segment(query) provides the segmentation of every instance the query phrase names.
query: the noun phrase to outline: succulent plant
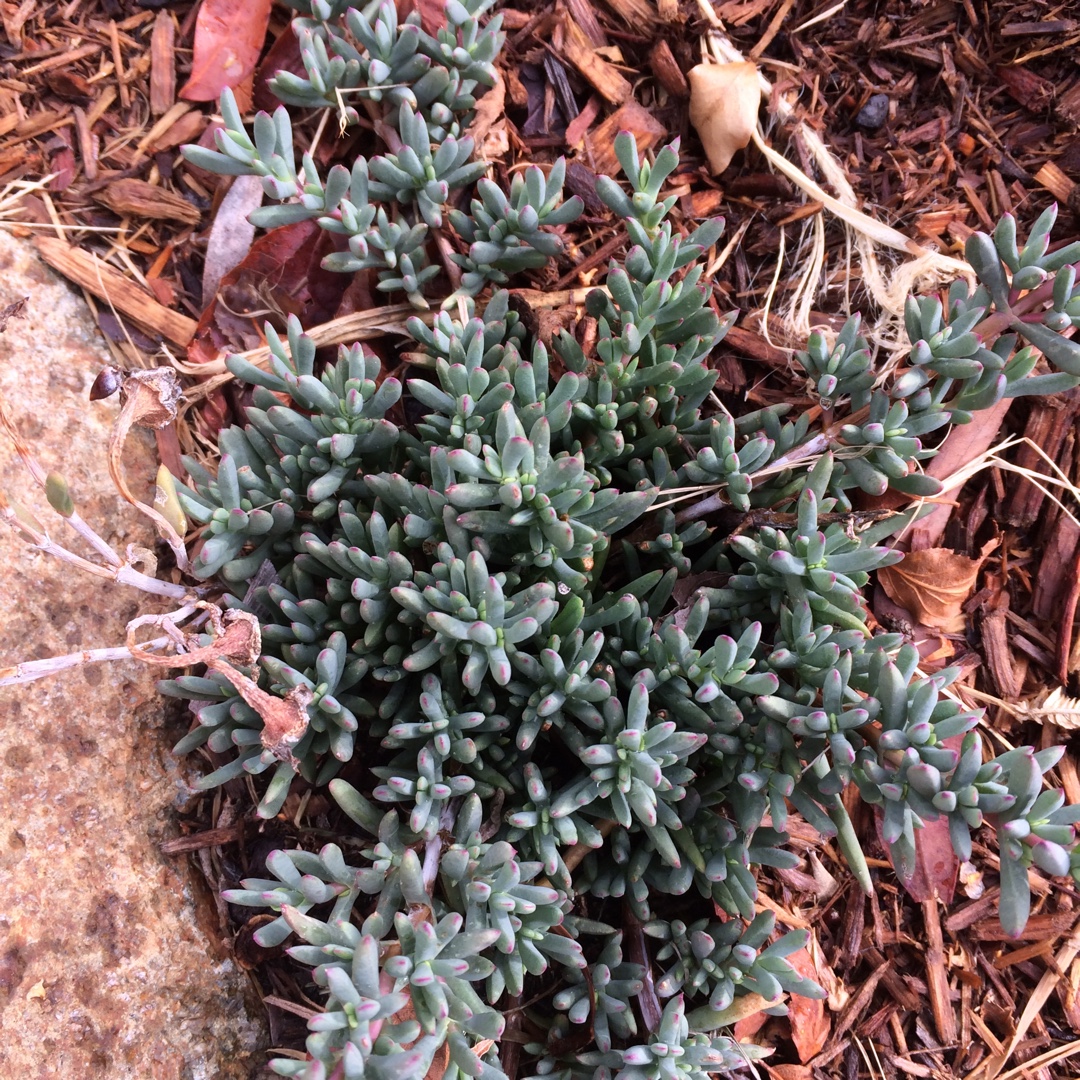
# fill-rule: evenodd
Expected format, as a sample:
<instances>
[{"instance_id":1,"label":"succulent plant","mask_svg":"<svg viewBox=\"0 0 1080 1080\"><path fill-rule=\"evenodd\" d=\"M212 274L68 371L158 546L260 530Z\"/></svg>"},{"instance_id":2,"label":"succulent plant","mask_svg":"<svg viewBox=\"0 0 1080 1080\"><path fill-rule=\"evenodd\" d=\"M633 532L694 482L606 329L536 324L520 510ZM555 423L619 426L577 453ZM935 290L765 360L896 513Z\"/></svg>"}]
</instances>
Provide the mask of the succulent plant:
<instances>
[{"instance_id":1,"label":"succulent plant","mask_svg":"<svg viewBox=\"0 0 1080 1080\"><path fill-rule=\"evenodd\" d=\"M1043 785L1057 752L1020 747L985 762L976 718L944 694L957 672L919 673L917 652L898 635L871 633L864 594L872 573L902 558L888 542L899 523L848 517L854 490L929 495L939 487L920 470L942 429L1005 397L1080 386L1080 350L1067 333L1080 324L1079 245L1048 253L1049 213L1021 247L1011 218L966 246L980 283L908 302L909 362L883 375L854 317L834 336L816 332L796 356L819 408L790 417L787 404L736 415L715 394L709 356L728 328L701 284L706 253L723 231L720 219L677 233L663 186L679 162L677 143L644 160L627 132L614 141L624 180L601 177L596 193L627 230L629 249L584 303L598 336L588 350L568 331L545 344L532 335L500 286L558 256L580 200L562 201L564 163L517 173L508 192L485 176L463 129L502 41L496 18L482 24L488 4L446 3L447 27L432 36L388 3L359 10L328 0L299 3L296 27L307 78L280 75L273 85L286 103L335 107L349 124L365 109L385 138L385 153L318 177L310 156L296 169L287 112L259 116L250 137L228 96L216 152L189 148L190 160L218 172L256 174L280 205L257 212L261 226L311 218L343 240L326 265L341 272L369 270L420 307L437 291L445 310L411 322L413 377L400 381L360 344L325 362L294 319L284 341L269 328L267 369L231 357L228 370L253 390L244 423L222 430L217 475L189 459L190 485L177 487L181 509L204 529L193 572L222 584L226 606L259 614L263 655L242 673L274 698L305 688L307 726L286 761L262 744L264 718L219 671L163 682L164 692L192 701L198 722L177 749L237 755L200 781L201 788L273 769L257 813L274 817L295 780L328 788L353 826L318 854L282 850L227 900L275 913L258 938L268 946L297 935L291 951L326 997L326 1010L312 1021L306 1061L275 1060L280 1076L421 1077L444 1045L449 1075L502 1079L498 1044L510 1009L529 1009L553 1037L525 1048L532 1075L577 1080L697 1080L741 1067L757 1053L721 1035L725 1008L750 989L780 1009L784 993L820 993L785 959L804 943L755 911L758 867L798 864L784 827L793 812L838 843L864 889L871 875L841 795L850 784L881 812L883 838L902 877L913 865L920 828L943 818L962 858L984 825L998 832L1004 926L1017 934L1028 916L1027 867L1080 879L1079 811ZM643 929L664 1013L645 1026L645 966L625 959L615 900ZM529 1003L534 982L554 970L561 985L549 1002ZM445 261L434 239L461 241Z\"/></svg>"}]
</instances>

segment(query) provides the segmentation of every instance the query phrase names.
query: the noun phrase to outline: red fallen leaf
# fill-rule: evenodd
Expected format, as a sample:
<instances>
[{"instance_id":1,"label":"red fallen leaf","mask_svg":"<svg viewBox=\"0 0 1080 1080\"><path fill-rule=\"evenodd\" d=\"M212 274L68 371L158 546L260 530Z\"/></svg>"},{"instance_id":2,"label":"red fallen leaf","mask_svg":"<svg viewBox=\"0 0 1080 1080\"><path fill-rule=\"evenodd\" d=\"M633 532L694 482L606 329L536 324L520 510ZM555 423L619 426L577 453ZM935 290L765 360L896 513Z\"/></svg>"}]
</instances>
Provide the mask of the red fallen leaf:
<instances>
[{"instance_id":1,"label":"red fallen leaf","mask_svg":"<svg viewBox=\"0 0 1080 1080\"><path fill-rule=\"evenodd\" d=\"M268 86L269 80L275 77L279 71L285 71L304 78L306 74L301 58L298 39L291 29L279 35L267 51L258 66L254 83L253 104L258 109L272 113L281 103Z\"/></svg>"},{"instance_id":2,"label":"red fallen leaf","mask_svg":"<svg viewBox=\"0 0 1080 1080\"><path fill-rule=\"evenodd\" d=\"M806 1063L820 1052L830 1034L831 1026L825 1011L825 1000L813 999L792 993L788 1001L791 1036L801 1062ZM800 975L821 982L816 966L807 949L803 948L787 957L788 961Z\"/></svg>"},{"instance_id":3,"label":"red fallen leaf","mask_svg":"<svg viewBox=\"0 0 1080 1080\"><path fill-rule=\"evenodd\" d=\"M808 1065L787 1063L774 1066L764 1065L765 1070L770 1080L813 1080L813 1071Z\"/></svg>"},{"instance_id":4,"label":"red fallen leaf","mask_svg":"<svg viewBox=\"0 0 1080 1080\"><path fill-rule=\"evenodd\" d=\"M204 0L196 20L191 78L179 93L179 97L193 101L216 101L224 88L235 88L253 74L264 42L271 8L271 0Z\"/></svg>"},{"instance_id":5,"label":"red fallen leaf","mask_svg":"<svg viewBox=\"0 0 1080 1080\"><path fill-rule=\"evenodd\" d=\"M326 234L311 220L275 228L254 241L241 262L222 277L213 296L204 297L204 307L195 336L188 350L188 361L198 363L215 359L223 349L241 351L257 343L268 309L298 314L308 326L331 316L348 281L347 275L337 275L329 285L339 285L338 293L329 301L312 305L312 287L324 287L321 277L330 273L321 270L316 260L322 257L320 242Z\"/></svg>"},{"instance_id":6,"label":"red fallen leaf","mask_svg":"<svg viewBox=\"0 0 1080 1080\"><path fill-rule=\"evenodd\" d=\"M898 873L901 883L912 898L919 902L939 897L945 905L952 901L959 873L960 863L951 843L947 819L942 817L935 821L927 822L923 828L914 831L916 858L915 873L909 878L905 878ZM950 749L959 750L963 740L961 735L944 740L944 745ZM880 840L883 816L881 810L875 807L875 823ZM882 842L890 862L892 858L889 848Z\"/></svg>"},{"instance_id":7,"label":"red fallen leaf","mask_svg":"<svg viewBox=\"0 0 1080 1080\"><path fill-rule=\"evenodd\" d=\"M333 318L351 277L322 269L320 260L332 249L333 237L310 220L276 228L256 240L241 263L223 277L213 297L203 299L205 306L187 353L188 362L198 364L216 360L223 352L244 351L262 343L262 327L268 318L282 329L285 315L296 314L307 327ZM226 396L217 390L200 407L201 428L211 436L231 421Z\"/></svg>"},{"instance_id":8,"label":"red fallen leaf","mask_svg":"<svg viewBox=\"0 0 1080 1080\"><path fill-rule=\"evenodd\" d=\"M920 903L939 895L943 903L951 903L959 870L959 861L953 849L949 834L948 823L943 817L933 822L927 822L923 829L915 829L916 871L910 878L905 878L898 873L901 883L912 898ZM880 834L882 815L880 810L875 807L875 820ZM886 854L892 864L892 854L886 846Z\"/></svg>"},{"instance_id":9,"label":"red fallen leaf","mask_svg":"<svg viewBox=\"0 0 1080 1080\"><path fill-rule=\"evenodd\" d=\"M421 25L424 31L434 36L440 29L444 29L447 24L445 6L442 0L403 0L399 5L399 17L403 20L414 11L419 11L421 18Z\"/></svg>"},{"instance_id":10,"label":"red fallen leaf","mask_svg":"<svg viewBox=\"0 0 1080 1080\"><path fill-rule=\"evenodd\" d=\"M761 1029L771 1016L763 1010L759 1010L737 1021L733 1030L734 1038L740 1042L750 1041Z\"/></svg>"}]
</instances>

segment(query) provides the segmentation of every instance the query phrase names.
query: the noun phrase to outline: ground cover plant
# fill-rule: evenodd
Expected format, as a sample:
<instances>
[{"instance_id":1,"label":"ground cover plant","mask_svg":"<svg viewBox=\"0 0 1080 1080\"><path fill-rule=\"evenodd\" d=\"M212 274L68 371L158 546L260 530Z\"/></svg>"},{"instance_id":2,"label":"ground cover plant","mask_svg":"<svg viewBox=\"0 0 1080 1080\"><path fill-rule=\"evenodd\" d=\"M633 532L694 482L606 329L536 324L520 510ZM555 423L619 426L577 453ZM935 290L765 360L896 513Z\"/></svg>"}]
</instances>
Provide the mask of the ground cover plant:
<instances>
[{"instance_id":1,"label":"ground cover plant","mask_svg":"<svg viewBox=\"0 0 1080 1080\"><path fill-rule=\"evenodd\" d=\"M784 993L821 993L787 961L807 935L776 935L772 915L756 913L755 867L796 865L784 827L793 812L836 841L865 889L871 888L864 855L840 796L852 785L881 812L882 834L901 879L912 874L920 827L943 818L961 857L984 826L998 834L1004 926L1016 933L1028 917L1027 867L1062 876L1078 870L1073 809L1043 783L1058 751L1023 748L986 760L977 720L947 695L953 671L922 675L914 648L898 634L872 633L863 595L871 573L900 559L888 543L913 516L861 514L862 499L891 489L916 498L938 490L919 468L945 430L1003 398L1080 386L1080 349L1064 333L1080 321L1079 244L1050 251L1051 212L1020 242L1009 217L966 249L980 282L908 303L908 363L882 374L854 317L834 339L816 333L797 358L817 405L796 416L782 406L744 413L716 394L709 358L729 324L710 308L700 281L707 252L723 235L716 219L683 236L671 227L665 182L679 161L676 144L645 161L628 135L616 141L622 177L601 179L596 194L623 221L632 246L585 303L596 340L561 333L546 347L505 288L561 250L558 229L580 213L579 200L562 198L562 167L526 169L506 192L484 177L465 129L502 37L482 4L447 4L448 29L434 36L387 4L360 11L317 2L295 20L308 79L281 77L276 90L287 105L335 108L346 124L377 117L386 152L320 177L311 156L295 162L288 112L259 116L250 135L228 96L218 152L189 149L191 161L215 171L257 175L280 205L257 212L264 227L308 219L345 239L330 268L375 274L380 289L438 314L410 322L414 363L409 380L383 376L377 356L359 344L326 361L294 320L284 340L268 329L272 358L266 371L234 357L230 372L253 389L244 425L223 430L216 473L188 460L193 487L176 480L175 505L202 530L193 572L225 587L226 622L189 645L209 649L245 625L252 656L162 683L164 692L194 702L198 723L177 749L230 756L200 787L254 775L264 819L277 815L293 787L325 787L355 826L318 851L280 850L266 860L272 878L249 880L227 900L274 916L257 934L309 967L327 1008L311 1021L307 1060L277 1059L279 1075L418 1077L443 1053L446 1075L500 1077L506 1017L523 1010L530 1020L518 1076L696 1078L744 1065L756 1052L722 1034L743 998L782 1010ZM434 252L439 232L458 238L448 266Z\"/></svg>"},{"instance_id":2,"label":"ground cover plant","mask_svg":"<svg viewBox=\"0 0 1080 1080\"><path fill-rule=\"evenodd\" d=\"M597 195L624 222L632 247L585 303L598 331L589 349L564 330L548 348L528 330L503 286L561 250L556 228L580 214L580 199L562 199L563 164L520 172L507 193L485 178L464 130L501 42L498 15L483 23L486 5L451 2L437 38L387 4L360 10L316 2L295 20L308 80L281 76L274 88L286 104L336 107L359 98L380 118L387 153L320 176L310 156L297 169L287 111L259 115L250 137L227 94L217 152L189 147L191 161L217 172L258 175L278 205L256 212L261 226L312 218L348 242L326 265L346 273L374 269L381 290L402 292L419 310L444 300L435 319L408 323L417 351L412 379L383 378L377 357L358 344L325 363L294 319L284 341L270 329L268 370L233 357L229 371L253 389L245 424L222 431L217 475L188 460L194 488L177 486L180 507L204 529L193 571L227 586L226 607L259 615L262 656L243 673L298 711L284 739L230 674L182 675L161 689L194 702L198 722L177 751L206 745L233 758L199 782L206 789L245 774L263 777L259 815L275 816L296 780L328 789L357 832L318 851L277 851L266 862L274 878L246 881L226 899L277 914L256 936L266 947L288 941L328 1000L311 1024L307 1059L274 1061L281 1076L422 1076L445 1043L449 1074L498 1078L506 1008L528 1008L548 1037L525 1046L524 1074L570 1078L698 1077L743 1065L755 1052L720 1033L741 995L782 1011L784 993L822 993L787 962L806 932L776 936L773 915L755 913L755 866L795 866L784 829L791 811L836 840L864 889L871 879L840 795L850 783L881 810L882 834L901 879L913 873L919 828L945 818L958 855L970 857L972 831L994 828L1000 850L1003 924L1017 933L1028 918L1028 865L1062 876L1080 868L1073 826L1080 812L1042 782L1059 751L1021 748L985 761L977 717L945 694L955 672L921 675L916 650L898 634L870 633L862 592L872 572L902 558L887 542L912 515L861 520L860 495L933 496L939 485L919 470L942 431L1006 396L1054 392L1080 384L1080 348L1062 333L1080 322L1079 244L1049 253L1050 211L1021 244L1009 217L966 247L980 284L908 301L908 364L882 378L853 316L834 341L816 333L797 357L820 408L794 417L782 405L734 416L714 392L708 357L727 329L699 286L705 252L722 236L720 219L674 234L663 184L678 162L677 144L644 161L627 133L615 141L623 177L600 179ZM454 290L434 295L442 267L429 261L431 232L449 226L461 241ZM638 930L648 942L644 965L629 958L623 937ZM359 757L372 779L357 786L336 775Z\"/></svg>"}]
</instances>

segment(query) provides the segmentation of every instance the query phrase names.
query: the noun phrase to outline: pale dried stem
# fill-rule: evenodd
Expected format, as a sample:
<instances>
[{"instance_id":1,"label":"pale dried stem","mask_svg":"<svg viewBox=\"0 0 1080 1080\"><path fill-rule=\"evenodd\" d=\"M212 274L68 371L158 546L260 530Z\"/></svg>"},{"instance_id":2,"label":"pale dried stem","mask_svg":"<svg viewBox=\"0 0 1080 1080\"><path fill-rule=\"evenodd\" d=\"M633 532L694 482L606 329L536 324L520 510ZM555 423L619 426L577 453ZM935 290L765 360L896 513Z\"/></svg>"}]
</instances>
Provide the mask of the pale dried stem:
<instances>
[{"instance_id":1,"label":"pale dried stem","mask_svg":"<svg viewBox=\"0 0 1080 1080\"><path fill-rule=\"evenodd\" d=\"M39 660L23 662L10 667L0 668L0 687L12 685L21 685L43 678L49 677L61 671L93 663L119 661L135 658L128 647L117 647L87 650ZM156 649L163 648L171 644L171 638L162 637L143 644L142 649Z\"/></svg>"},{"instance_id":2,"label":"pale dried stem","mask_svg":"<svg viewBox=\"0 0 1080 1080\"><path fill-rule=\"evenodd\" d=\"M188 618L200 610L199 605L189 604L165 616L146 616L135 619L128 626L129 630L152 619L158 625L163 617L171 621L166 624L167 635L141 644L134 648L130 646L83 650L59 656L24 662L0 669L0 687L11 685L20 685L51 676L61 671L94 663L109 662L140 658L137 653L177 646L177 637L179 633L174 624ZM195 622L205 621L206 613L199 615Z\"/></svg>"},{"instance_id":3,"label":"pale dried stem","mask_svg":"<svg viewBox=\"0 0 1080 1080\"><path fill-rule=\"evenodd\" d=\"M136 588L149 594L182 601L190 600L196 595L195 591L185 586L157 579L141 572L120 560L118 565L114 560L109 566L102 566L72 552L51 540L47 535L19 517L10 505L0 501L0 517L19 535L37 549L94 576Z\"/></svg>"}]
</instances>

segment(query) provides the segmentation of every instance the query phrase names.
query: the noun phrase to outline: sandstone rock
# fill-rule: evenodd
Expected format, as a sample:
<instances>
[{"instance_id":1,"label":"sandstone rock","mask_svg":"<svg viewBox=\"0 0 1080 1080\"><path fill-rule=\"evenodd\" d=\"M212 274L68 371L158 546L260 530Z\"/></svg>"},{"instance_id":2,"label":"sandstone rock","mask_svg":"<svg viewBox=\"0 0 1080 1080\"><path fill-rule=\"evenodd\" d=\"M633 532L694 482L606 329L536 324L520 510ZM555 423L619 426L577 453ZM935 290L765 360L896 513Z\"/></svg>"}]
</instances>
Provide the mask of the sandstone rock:
<instances>
[{"instance_id":1,"label":"sandstone rock","mask_svg":"<svg viewBox=\"0 0 1080 1080\"><path fill-rule=\"evenodd\" d=\"M162 856L158 844L174 833L173 808L186 789L169 749L178 732L165 729L167 712L154 690L155 673L132 661L70 670L22 688L0 688L0 1031L0 1077L135 1080L237 1080L263 1074L264 1022L247 980L215 939L216 927L200 883L184 858ZM25 319L12 320L0 338L0 391L41 464L65 475L79 512L121 553L128 543L153 544L152 529L115 494L103 455L117 401L89 403L86 391L108 356L83 301L39 263L31 248L0 231L0 307L29 295ZM86 648L123 645L125 622L141 611L166 610L144 595L86 576L31 549L0 523L0 666ZM71 544L73 535L48 508L0 435L0 491L34 510L56 540ZM125 459L132 490L143 493L156 468L151 438L132 439Z\"/></svg>"}]
</instances>

